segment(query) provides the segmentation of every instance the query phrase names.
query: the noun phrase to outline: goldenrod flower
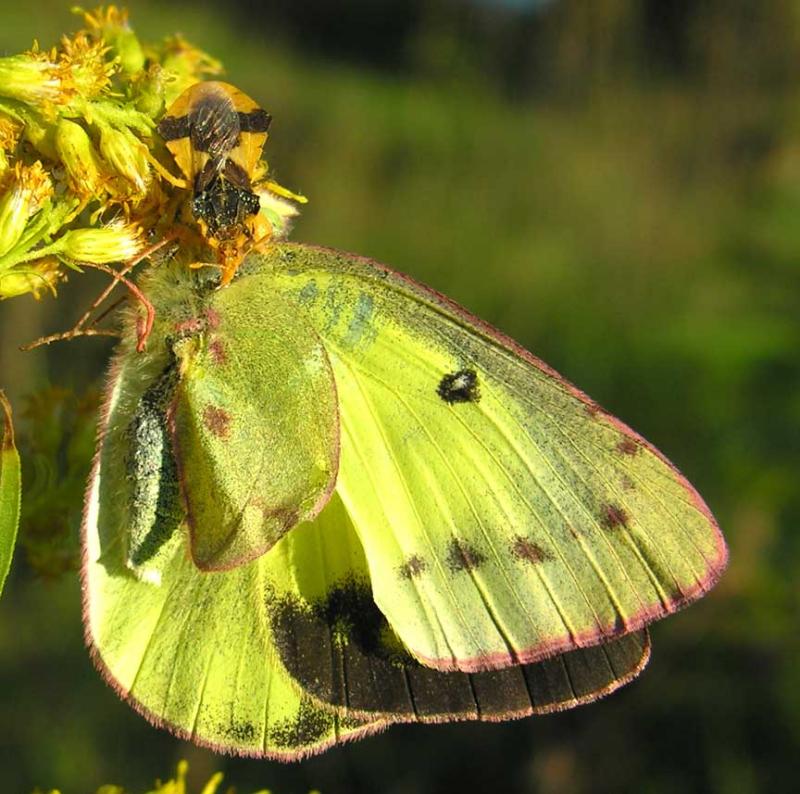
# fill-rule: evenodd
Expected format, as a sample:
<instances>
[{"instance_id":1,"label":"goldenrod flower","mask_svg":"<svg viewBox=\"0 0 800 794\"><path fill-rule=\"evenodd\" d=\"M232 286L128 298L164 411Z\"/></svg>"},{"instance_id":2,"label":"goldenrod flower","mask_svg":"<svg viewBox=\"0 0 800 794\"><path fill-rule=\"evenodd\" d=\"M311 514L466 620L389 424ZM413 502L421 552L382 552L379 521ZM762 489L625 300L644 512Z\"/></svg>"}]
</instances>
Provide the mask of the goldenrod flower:
<instances>
[{"instance_id":1,"label":"goldenrod flower","mask_svg":"<svg viewBox=\"0 0 800 794\"><path fill-rule=\"evenodd\" d=\"M186 779L189 764L183 760L178 762L176 777L163 782L157 779L155 787L146 794L189 794ZM217 794L224 777L221 772L216 772L208 781L199 794ZM126 794L126 790L122 786L110 785L103 785L94 794ZM45 794L60 794L59 790L52 789ZM254 794L269 794L269 790L263 789ZM312 791L308 794L320 794L316 791ZM227 792L233 792L233 786Z\"/></svg>"},{"instance_id":2,"label":"goldenrod flower","mask_svg":"<svg viewBox=\"0 0 800 794\"><path fill-rule=\"evenodd\" d=\"M106 56L110 48L103 40L93 41L85 32L80 32L74 36L62 38L62 50L59 57L59 75L61 79L61 93L60 102L64 103L77 96L84 101L97 96L110 86L112 75L116 67L113 59L107 61Z\"/></svg>"},{"instance_id":3,"label":"goldenrod flower","mask_svg":"<svg viewBox=\"0 0 800 794\"><path fill-rule=\"evenodd\" d=\"M45 249L49 252L58 253L69 259L79 263L103 264L126 261L136 256L144 248L144 239L140 228L134 225L117 222L98 228L81 228L67 231L50 246Z\"/></svg>"},{"instance_id":4,"label":"goldenrod flower","mask_svg":"<svg viewBox=\"0 0 800 794\"><path fill-rule=\"evenodd\" d=\"M0 58L0 96L34 104L55 101L60 97L61 83L58 66L45 55L35 50L25 54Z\"/></svg>"},{"instance_id":5,"label":"goldenrod flower","mask_svg":"<svg viewBox=\"0 0 800 794\"><path fill-rule=\"evenodd\" d=\"M75 122L62 118L57 123L55 134L55 147L70 179L70 187L81 198L96 197L103 193L106 180L99 158L87 133L81 125Z\"/></svg>"},{"instance_id":6,"label":"goldenrod flower","mask_svg":"<svg viewBox=\"0 0 800 794\"><path fill-rule=\"evenodd\" d=\"M21 163L16 164L10 183L0 197L0 258L12 249L21 238L29 220L44 204L53 192L52 182L39 161L30 166L26 166Z\"/></svg>"},{"instance_id":7,"label":"goldenrod flower","mask_svg":"<svg viewBox=\"0 0 800 794\"><path fill-rule=\"evenodd\" d=\"M113 5L108 7L100 7L91 12L75 9L83 14L85 21L91 32L94 36L108 43L117 56L120 69L125 73L131 75L138 73L144 68L145 60L145 55L136 35L129 27L127 9L119 9Z\"/></svg>"},{"instance_id":8,"label":"goldenrod flower","mask_svg":"<svg viewBox=\"0 0 800 794\"><path fill-rule=\"evenodd\" d=\"M59 261L53 255L41 259L11 268L0 272L0 299L6 299L24 294L31 293L38 300L42 292L48 291L55 295L55 287L58 282L65 277Z\"/></svg>"},{"instance_id":9,"label":"goldenrod flower","mask_svg":"<svg viewBox=\"0 0 800 794\"><path fill-rule=\"evenodd\" d=\"M0 114L0 177L7 170L11 163L11 156L16 147L21 129L21 125L16 122L11 118Z\"/></svg>"},{"instance_id":10,"label":"goldenrod flower","mask_svg":"<svg viewBox=\"0 0 800 794\"><path fill-rule=\"evenodd\" d=\"M21 125L13 119L7 116L0 114L0 149L7 151L11 151L16 145L20 133Z\"/></svg>"},{"instance_id":11,"label":"goldenrod flower","mask_svg":"<svg viewBox=\"0 0 800 794\"><path fill-rule=\"evenodd\" d=\"M55 144L55 128L52 120L45 119L40 113L27 106L21 106L15 109L16 113L15 117L19 119L23 126L21 137L33 145L36 151L51 161L56 162L60 159Z\"/></svg>"},{"instance_id":12,"label":"goldenrod flower","mask_svg":"<svg viewBox=\"0 0 800 794\"><path fill-rule=\"evenodd\" d=\"M128 24L127 12L112 6L82 12L86 29L62 39L58 46L43 53L36 44L29 52L0 59L0 298L53 291L66 268L129 261L144 250L146 233L174 233L171 225L190 194L188 181L171 174L172 160L154 129L164 112L185 89L222 71L221 63L178 36L144 49ZM252 175L260 198L260 211L248 219L248 238L256 244L285 236L303 198L267 180L268 166L263 162ZM100 226L98 221L115 213L126 221ZM31 161L39 155L45 164Z\"/></svg>"},{"instance_id":13,"label":"goldenrod flower","mask_svg":"<svg viewBox=\"0 0 800 794\"><path fill-rule=\"evenodd\" d=\"M132 134L126 130L121 131L107 125L102 125L100 129L100 152L105 162L118 174L130 183L140 195L144 196L151 177L147 156L147 147Z\"/></svg>"}]
</instances>

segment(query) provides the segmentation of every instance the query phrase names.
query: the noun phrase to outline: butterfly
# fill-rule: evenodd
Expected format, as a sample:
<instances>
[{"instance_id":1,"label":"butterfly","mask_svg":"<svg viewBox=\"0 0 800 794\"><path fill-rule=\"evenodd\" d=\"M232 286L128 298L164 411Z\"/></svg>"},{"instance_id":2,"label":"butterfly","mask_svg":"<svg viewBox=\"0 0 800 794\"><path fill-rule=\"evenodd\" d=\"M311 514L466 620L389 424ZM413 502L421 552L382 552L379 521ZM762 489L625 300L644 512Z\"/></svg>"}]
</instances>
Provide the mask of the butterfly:
<instances>
[{"instance_id":1,"label":"butterfly","mask_svg":"<svg viewBox=\"0 0 800 794\"><path fill-rule=\"evenodd\" d=\"M146 352L136 353L136 311L131 312L110 372L83 527L83 588L87 639L99 669L120 695L155 724L215 750L290 761L400 722L494 721L570 708L605 695L633 679L647 663L650 647L646 625L698 599L713 586L727 563L726 543L698 493L660 452L517 344L441 295L371 260L323 248L277 241L248 257L225 290L211 275L173 262L149 269L140 284L157 311Z\"/></svg>"}]
</instances>

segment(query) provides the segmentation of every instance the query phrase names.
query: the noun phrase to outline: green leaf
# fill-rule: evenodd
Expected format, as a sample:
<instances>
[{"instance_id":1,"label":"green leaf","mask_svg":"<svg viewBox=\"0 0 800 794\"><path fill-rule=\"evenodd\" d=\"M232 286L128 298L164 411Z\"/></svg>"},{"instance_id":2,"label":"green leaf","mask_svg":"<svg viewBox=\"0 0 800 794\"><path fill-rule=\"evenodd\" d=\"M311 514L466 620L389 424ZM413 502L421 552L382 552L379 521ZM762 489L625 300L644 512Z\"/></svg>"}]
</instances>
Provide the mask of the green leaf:
<instances>
[{"instance_id":1,"label":"green leaf","mask_svg":"<svg viewBox=\"0 0 800 794\"><path fill-rule=\"evenodd\" d=\"M0 408L2 412L2 432L0 436L0 593L1 593L10 568L19 523L21 478L19 456L15 445L11 409L4 393L0 389Z\"/></svg>"}]
</instances>

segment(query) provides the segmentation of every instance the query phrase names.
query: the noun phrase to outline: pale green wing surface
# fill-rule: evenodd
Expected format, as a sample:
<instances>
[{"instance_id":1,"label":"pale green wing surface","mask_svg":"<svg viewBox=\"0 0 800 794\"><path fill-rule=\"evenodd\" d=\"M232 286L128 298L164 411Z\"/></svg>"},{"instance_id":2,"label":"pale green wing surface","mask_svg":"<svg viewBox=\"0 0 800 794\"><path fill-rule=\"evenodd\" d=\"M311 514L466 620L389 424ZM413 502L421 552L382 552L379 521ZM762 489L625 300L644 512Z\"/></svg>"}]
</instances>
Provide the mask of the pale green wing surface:
<instances>
[{"instance_id":1,"label":"pale green wing surface","mask_svg":"<svg viewBox=\"0 0 800 794\"><path fill-rule=\"evenodd\" d=\"M187 526L182 522L180 505L165 506L176 499L175 474L164 455L140 451L138 445L159 435L142 402L161 388L163 357L158 351L158 337L150 339L151 352L138 357L129 350L117 357L105 412L104 429L87 497L84 521L83 591L87 639L99 668L118 693L154 723L182 736L223 751L288 760L319 752L327 746L378 730L387 723L379 719L362 719L328 707L324 709L301 690L285 671L273 642L267 618L270 596L270 577L279 577L282 572L270 569L271 553L226 572L201 572L189 556ZM133 524L149 515L152 523L148 552L134 565L127 549ZM148 487L136 487L131 467L144 455L152 473ZM162 506L148 513L143 503L149 499Z\"/></svg>"},{"instance_id":2,"label":"pale green wing surface","mask_svg":"<svg viewBox=\"0 0 800 794\"><path fill-rule=\"evenodd\" d=\"M295 527L268 555L270 571L285 574L274 576L269 614L277 648L288 671L308 693L324 702L362 714L389 715L395 720L433 722L463 719L500 720L570 708L606 695L631 680L644 667L649 656L649 643L645 629L588 649L579 649L533 664L477 673L443 672L423 666L406 651L373 600L366 559L350 518L336 493L315 521Z\"/></svg>"},{"instance_id":3,"label":"pale green wing surface","mask_svg":"<svg viewBox=\"0 0 800 794\"><path fill-rule=\"evenodd\" d=\"M297 301L322 339L334 369L342 434L338 490L364 547L376 602L399 637L417 658L439 669L473 671L535 661L633 631L700 597L714 584L726 564L726 547L713 517L695 490L658 451L535 358L445 298L370 261L328 250L280 243L249 267L272 271L277 288Z\"/></svg>"},{"instance_id":4,"label":"pale green wing surface","mask_svg":"<svg viewBox=\"0 0 800 794\"><path fill-rule=\"evenodd\" d=\"M327 357L318 336L297 311L296 306L274 292L270 281L256 276L211 293L204 303L200 333L190 333L173 344L180 371L171 415L180 479L188 510L193 560L203 569L225 569L246 562L267 551L293 524L313 518L326 502L335 484L339 450L339 428L334 381Z\"/></svg>"},{"instance_id":5,"label":"pale green wing surface","mask_svg":"<svg viewBox=\"0 0 800 794\"><path fill-rule=\"evenodd\" d=\"M20 508L20 462L14 439L11 409L4 393L0 390L0 593L1 593L10 567L17 534Z\"/></svg>"}]
</instances>

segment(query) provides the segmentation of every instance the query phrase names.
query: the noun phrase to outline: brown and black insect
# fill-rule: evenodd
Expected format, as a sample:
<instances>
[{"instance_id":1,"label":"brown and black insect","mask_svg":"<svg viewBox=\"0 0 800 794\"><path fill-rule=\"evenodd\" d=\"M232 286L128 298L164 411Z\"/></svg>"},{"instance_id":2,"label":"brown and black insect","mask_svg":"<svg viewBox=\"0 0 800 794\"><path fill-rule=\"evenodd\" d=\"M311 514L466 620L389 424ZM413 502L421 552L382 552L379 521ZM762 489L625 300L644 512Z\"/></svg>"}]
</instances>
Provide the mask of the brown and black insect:
<instances>
[{"instance_id":1,"label":"brown and black insect","mask_svg":"<svg viewBox=\"0 0 800 794\"><path fill-rule=\"evenodd\" d=\"M192 188L191 213L205 239L217 252L222 271L221 287L231 281L243 257L252 245L270 236L269 223L259 218L260 200L253 188L253 180L258 168L271 118L257 103L234 86L223 82L201 82L184 91L171 106L158 125L158 130Z\"/></svg>"}]
</instances>

